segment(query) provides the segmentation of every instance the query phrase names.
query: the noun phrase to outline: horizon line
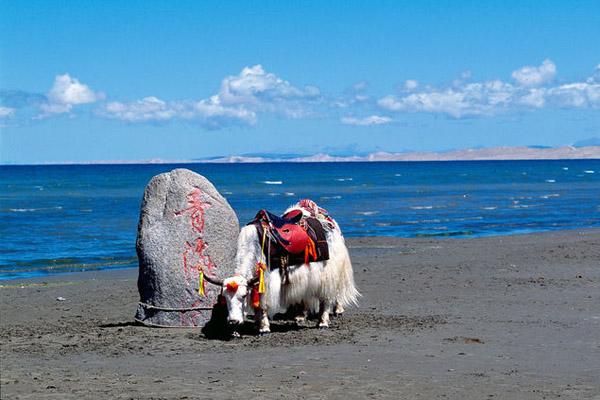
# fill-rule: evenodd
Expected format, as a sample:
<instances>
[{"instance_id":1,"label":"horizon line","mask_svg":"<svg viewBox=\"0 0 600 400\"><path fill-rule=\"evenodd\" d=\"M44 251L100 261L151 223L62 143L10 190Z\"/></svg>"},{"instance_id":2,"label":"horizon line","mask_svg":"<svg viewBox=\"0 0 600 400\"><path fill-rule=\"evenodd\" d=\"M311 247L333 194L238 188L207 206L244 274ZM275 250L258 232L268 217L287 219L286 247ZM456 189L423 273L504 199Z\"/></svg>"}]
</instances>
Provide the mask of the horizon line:
<instances>
[{"instance_id":1,"label":"horizon line","mask_svg":"<svg viewBox=\"0 0 600 400\"><path fill-rule=\"evenodd\" d=\"M482 148L469 148L445 151L440 151L372 152L365 155L356 155L337 156L324 153L317 153L310 155L300 155L293 157L283 158L275 153L267 155L240 155L214 156L198 159L179 159L111 160L71 161L43 162L39 163L6 163L0 162L0 166L50 166L73 165L129 165L170 164L257 164L280 163L345 163L400 162L441 162L464 161L493 161L570 160L579 160L583 159L592 160L600 159L600 146L596 145L575 147L570 145L555 147L513 146L501 146ZM511 150L519 150L520 152L511 154Z\"/></svg>"}]
</instances>

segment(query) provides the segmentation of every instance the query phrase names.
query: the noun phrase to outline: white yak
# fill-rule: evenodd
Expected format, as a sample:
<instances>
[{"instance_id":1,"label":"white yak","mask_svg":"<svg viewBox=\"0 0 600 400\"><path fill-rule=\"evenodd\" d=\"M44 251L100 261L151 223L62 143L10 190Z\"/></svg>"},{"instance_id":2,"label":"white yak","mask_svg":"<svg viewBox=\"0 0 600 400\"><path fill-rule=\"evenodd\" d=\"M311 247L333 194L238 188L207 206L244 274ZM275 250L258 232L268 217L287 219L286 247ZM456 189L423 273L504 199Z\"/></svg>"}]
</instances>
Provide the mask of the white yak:
<instances>
[{"instance_id":1,"label":"white yak","mask_svg":"<svg viewBox=\"0 0 600 400\"><path fill-rule=\"evenodd\" d=\"M329 252L329 260L287 266L287 282L283 282L279 269L265 270L264 277L267 292L260 295L260 306L254 309L255 320L260 334L270 333L269 317L277 313L285 312L288 307L299 304L316 309L318 304L319 318L318 327L328 328L330 320L329 316L335 306L335 313L342 313L345 307L351 304L357 304L357 300L360 295L355 286L352 266L344 238L337 223L313 202L308 200L303 200L287 209L286 213L295 210L300 210L304 217L316 217L325 229ZM265 259L261 246L261 240L254 225L248 225L241 229L238 241L235 275L222 281L206 276L207 281L222 286L222 293L227 302L228 314L228 323L233 326L242 324L246 316L248 308L252 308L252 287L258 283L257 263Z\"/></svg>"}]
</instances>

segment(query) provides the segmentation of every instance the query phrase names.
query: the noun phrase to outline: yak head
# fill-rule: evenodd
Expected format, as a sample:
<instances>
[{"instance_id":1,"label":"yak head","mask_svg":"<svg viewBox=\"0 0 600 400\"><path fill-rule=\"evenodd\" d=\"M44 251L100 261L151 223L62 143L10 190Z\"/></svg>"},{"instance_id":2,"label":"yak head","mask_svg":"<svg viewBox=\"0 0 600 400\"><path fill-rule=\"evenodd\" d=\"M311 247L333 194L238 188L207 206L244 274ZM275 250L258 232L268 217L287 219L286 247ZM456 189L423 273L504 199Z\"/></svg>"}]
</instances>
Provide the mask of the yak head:
<instances>
[{"instance_id":1,"label":"yak head","mask_svg":"<svg viewBox=\"0 0 600 400\"><path fill-rule=\"evenodd\" d=\"M237 326L243 324L246 317L248 301L248 297L252 287L256 282L256 278L249 281L241 275L235 275L220 281L205 274L205 280L222 288L222 296L226 301L228 313L227 321L230 326Z\"/></svg>"},{"instance_id":2,"label":"yak head","mask_svg":"<svg viewBox=\"0 0 600 400\"><path fill-rule=\"evenodd\" d=\"M223 285L223 296L226 300L228 312L228 316L227 320L230 325L239 325L243 323L246 317L247 299L249 292L248 282L244 277L237 275L224 280Z\"/></svg>"}]
</instances>

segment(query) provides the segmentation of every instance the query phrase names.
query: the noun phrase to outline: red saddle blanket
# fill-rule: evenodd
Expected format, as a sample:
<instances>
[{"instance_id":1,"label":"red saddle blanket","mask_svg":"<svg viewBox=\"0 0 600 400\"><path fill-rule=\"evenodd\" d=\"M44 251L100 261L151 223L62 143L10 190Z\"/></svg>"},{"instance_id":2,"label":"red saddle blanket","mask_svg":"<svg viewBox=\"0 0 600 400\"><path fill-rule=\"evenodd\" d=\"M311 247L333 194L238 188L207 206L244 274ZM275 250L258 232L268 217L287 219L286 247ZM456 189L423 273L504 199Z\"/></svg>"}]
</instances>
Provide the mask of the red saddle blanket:
<instances>
[{"instance_id":1,"label":"red saddle blanket","mask_svg":"<svg viewBox=\"0 0 600 400\"><path fill-rule=\"evenodd\" d=\"M280 217L265 210L260 210L253 221L249 223L255 226L261 243L268 267L272 269L316 261L329 260L329 251L324 228L316 218L310 217L304 217L300 210L294 210ZM262 245L263 236L266 244Z\"/></svg>"}]
</instances>

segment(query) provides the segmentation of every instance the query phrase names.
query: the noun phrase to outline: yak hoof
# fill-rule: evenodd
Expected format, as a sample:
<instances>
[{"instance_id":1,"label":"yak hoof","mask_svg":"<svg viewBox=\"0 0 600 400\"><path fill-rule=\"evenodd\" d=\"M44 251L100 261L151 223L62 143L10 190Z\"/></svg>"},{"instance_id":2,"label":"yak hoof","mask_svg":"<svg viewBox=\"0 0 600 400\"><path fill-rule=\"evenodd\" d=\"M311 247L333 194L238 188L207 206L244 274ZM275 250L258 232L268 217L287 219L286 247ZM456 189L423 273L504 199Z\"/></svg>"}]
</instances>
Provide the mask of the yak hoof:
<instances>
[{"instance_id":1,"label":"yak hoof","mask_svg":"<svg viewBox=\"0 0 600 400\"><path fill-rule=\"evenodd\" d=\"M233 331L231 334L231 337L234 338L239 339L237 338L242 338L241 334L238 332L237 331Z\"/></svg>"},{"instance_id":2,"label":"yak hoof","mask_svg":"<svg viewBox=\"0 0 600 400\"><path fill-rule=\"evenodd\" d=\"M266 336L270 334L270 331L268 330L266 331L259 331L259 336Z\"/></svg>"},{"instance_id":3,"label":"yak hoof","mask_svg":"<svg viewBox=\"0 0 600 400\"><path fill-rule=\"evenodd\" d=\"M325 323L319 323L318 326L319 329L327 329L329 328L329 324Z\"/></svg>"}]
</instances>

